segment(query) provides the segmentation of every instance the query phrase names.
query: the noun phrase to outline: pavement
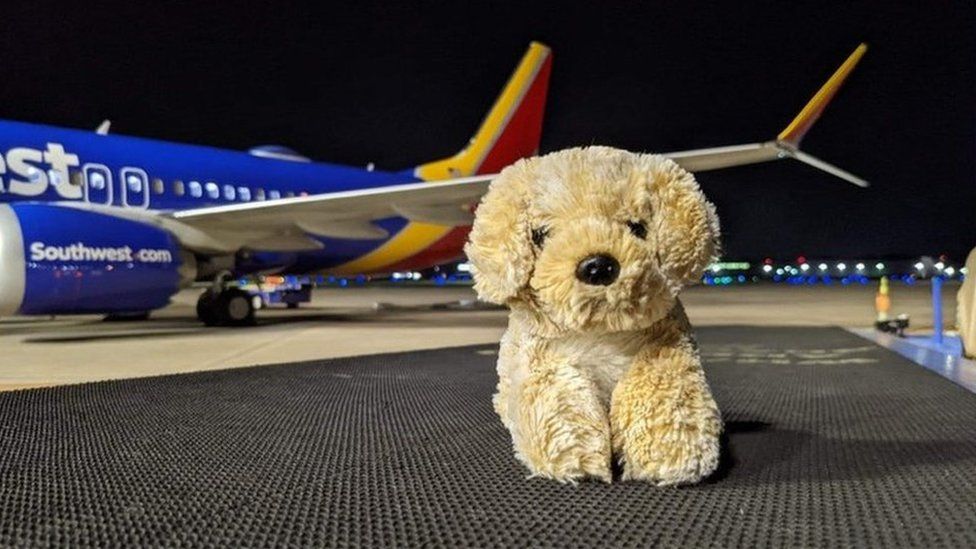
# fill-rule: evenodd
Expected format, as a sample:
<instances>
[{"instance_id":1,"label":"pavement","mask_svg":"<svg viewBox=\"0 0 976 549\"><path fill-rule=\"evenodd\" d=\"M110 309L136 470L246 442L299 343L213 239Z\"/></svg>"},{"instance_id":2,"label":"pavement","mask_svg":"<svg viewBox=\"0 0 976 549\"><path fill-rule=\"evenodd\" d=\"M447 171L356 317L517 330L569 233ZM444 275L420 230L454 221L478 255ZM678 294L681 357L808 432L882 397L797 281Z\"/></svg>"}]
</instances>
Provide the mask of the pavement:
<instances>
[{"instance_id":1,"label":"pavement","mask_svg":"<svg viewBox=\"0 0 976 549\"><path fill-rule=\"evenodd\" d=\"M585 481L572 485L535 477L513 456L512 439L492 408L498 344L466 346L0 393L0 547L168 547L524 547L976 547L976 395L885 349L839 328L699 326L697 330L706 376L725 423L718 470L702 484L677 488L621 479L619 467L612 483Z\"/></svg>"},{"instance_id":2,"label":"pavement","mask_svg":"<svg viewBox=\"0 0 976 549\"><path fill-rule=\"evenodd\" d=\"M171 306L155 313L148 321L105 322L94 316L0 319L0 390L8 390L341 357L497 342L506 326L506 310L477 303L470 287L375 286L323 289L315 291L313 302L298 310L271 309L259 311L257 326L248 328L206 328L196 320L194 309L199 290L188 290L175 295ZM681 297L695 326L822 326L865 327L873 323L874 286L796 286L765 284L689 288ZM910 313L915 330L932 326L929 286L923 282L912 286L892 285L893 313ZM954 325L957 284L948 283L943 292L946 326Z\"/></svg>"}]
</instances>

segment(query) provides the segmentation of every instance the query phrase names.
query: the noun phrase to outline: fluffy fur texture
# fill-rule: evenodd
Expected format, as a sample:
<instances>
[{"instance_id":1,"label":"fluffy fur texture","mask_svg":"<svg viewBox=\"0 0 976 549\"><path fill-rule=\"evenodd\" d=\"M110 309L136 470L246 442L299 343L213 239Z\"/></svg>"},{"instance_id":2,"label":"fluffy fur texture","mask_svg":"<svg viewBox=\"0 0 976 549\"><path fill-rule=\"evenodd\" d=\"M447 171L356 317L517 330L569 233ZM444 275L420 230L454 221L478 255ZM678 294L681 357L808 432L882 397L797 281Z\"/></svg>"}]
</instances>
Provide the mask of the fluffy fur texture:
<instances>
[{"instance_id":1,"label":"fluffy fur texture","mask_svg":"<svg viewBox=\"0 0 976 549\"><path fill-rule=\"evenodd\" d=\"M691 330L677 296L684 284L698 279L717 253L718 221L712 205L706 201L692 175L667 158L601 147L566 150L521 161L505 169L493 183L479 206L466 252L472 263L475 287L482 299L510 306L509 327L502 340L498 366L499 382L493 405L513 438L515 453L534 475L570 482L589 477L611 482L613 460L621 464L624 479L640 479L660 485L695 483L713 472L718 463L721 417L706 383ZM609 285L585 284L575 277L580 261L596 254L610 255L619 262L619 276Z\"/></svg>"}]
</instances>

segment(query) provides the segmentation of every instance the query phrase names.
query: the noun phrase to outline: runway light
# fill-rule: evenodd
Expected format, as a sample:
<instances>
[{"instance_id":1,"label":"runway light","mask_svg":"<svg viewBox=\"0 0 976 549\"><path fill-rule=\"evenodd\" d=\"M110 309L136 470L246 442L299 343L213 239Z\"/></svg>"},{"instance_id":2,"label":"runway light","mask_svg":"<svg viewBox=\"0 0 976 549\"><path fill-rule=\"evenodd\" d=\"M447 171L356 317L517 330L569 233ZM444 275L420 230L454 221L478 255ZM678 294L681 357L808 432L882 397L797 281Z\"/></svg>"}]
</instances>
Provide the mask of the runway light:
<instances>
[{"instance_id":1,"label":"runway light","mask_svg":"<svg viewBox=\"0 0 976 549\"><path fill-rule=\"evenodd\" d=\"M459 263L456 268L458 272L464 272L466 273L471 271L471 264L467 262L462 262L464 263Z\"/></svg>"},{"instance_id":2,"label":"runway light","mask_svg":"<svg viewBox=\"0 0 976 549\"><path fill-rule=\"evenodd\" d=\"M837 269L842 272L846 270L847 267L845 263L838 263L837 265Z\"/></svg>"},{"instance_id":3,"label":"runway light","mask_svg":"<svg viewBox=\"0 0 976 549\"><path fill-rule=\"evenodd\" d=\"M767 273L771 272L773 268L772 267L772 266L767 264L763 266L763 271Z\"/></svg>"},{"instance_id":4,"label":"runway light","mask_svg":"<svg viewBox=\"0 0 976 549\"><path fill-rule=\"evenodd\" d=\"M776 268L776 275L782 275L784 274L784 270L782 268L778 268L777 270Z\"/></svg>"},{"instance_id":5,"label":"runway light","mask_svg":"<svg viewBox=\"0 0 976 549\"><path fill-rule=\"evenodd\" d=\"M882 263L880 262L875 265L876 269L880 271L885 269L885 265Z\"/></svg>"},{"instance_id":6,"label":"runway light","mask_svg":"<svg viewBox=\"0 0 976 549\"><path fill-rule=\"evenodd\" d=\"M951 277L952 276L955 274L955 269L951 266L950 266L945 269L945 274Z\"/></svg>"},{"instance_id":7,"label":"runway light","mask_svg":"<svg viewBox=\"0 0 976 549\"><path fill-rule=\"evenodd\" d=\"M865 269L865 265L862 263L857 263L855 267L857 271L862 271Z\"/></svg>"},{"instance_id":8,"label":"runway light","mask_svg":"<svg viewBox=\"0 0 976 549\"><path fill-rule=\"evenodd\" d=\"M915 269L921 271L924 269L924 265L922 262L918 262L914 264Z\"/></svg>"},{"instance_id":9,"label":"runway light","mask_svg":"<svg viewBox=\"0 0 976 549\"><path fill-rule=\"evenodd\" d=\"M941 261L940 261L935 264L936 269L941 270L942 270L945 268L945 264Z\"/></svg>"},{"instance_id":10,"label":"runway light","mask_svg":"<svg viewBox=\"0 0 976 549\"><path fill-rule=\"evenodd\" d=\"M968 269L967 267L963 267L960 269L960 273L964 275L968 274Z\"/></svg>"},{"instance_id":11,"label":"runway light","mask_svg":"<svg viewBox=\"0 0 976 549\"><path fill-rule=\"evenodd\" d=\"M800 265L800 269L804 272L808 271L810 268L809 264L803 263Z\"/></svg>"},{"instance_id":12,"label":"runway light","mask_svg":"<svg viewBox=\"0 0 976 549\"><path fill-rule=\"evenodd\" d=\"M819 270L824 271L826 271L828 268L827 264L823 263L820 263L818 266Z\"/></svg>"}]
</instances>

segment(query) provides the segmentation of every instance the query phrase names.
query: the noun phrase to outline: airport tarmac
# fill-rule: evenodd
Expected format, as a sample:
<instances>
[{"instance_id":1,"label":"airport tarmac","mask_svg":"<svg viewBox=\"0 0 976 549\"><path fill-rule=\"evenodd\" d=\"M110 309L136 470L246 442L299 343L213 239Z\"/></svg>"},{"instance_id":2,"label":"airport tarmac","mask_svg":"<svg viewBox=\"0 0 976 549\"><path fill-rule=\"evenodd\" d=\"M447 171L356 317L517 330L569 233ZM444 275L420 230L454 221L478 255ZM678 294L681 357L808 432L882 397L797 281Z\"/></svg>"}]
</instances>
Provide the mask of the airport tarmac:
<instances>
[{"instance_id":1,"label":"airport tarmac","mask_svg":"<svg viewBox=\"0 0 976 549\"><path fill-rule=\"evenodd\" d=\"M195 302L200 290L187 290L176 295L171 306L155 313L149 321L103 322L99 316L0 319L0 391L112 379L149 376L338 357L497 342L506 325L506 310L477 303L471 288L462 286L373 285L362 287L320 289L315 292L313 302L297 310L269 309L259 311L257 326L246 328L206 328L195 319ZM795 286L764 284L689 288L682 297L694 325L799 326L862 327L872 325L875 286ZM913 286L892 284L892 313L910 313L913 329L932 328L930 286L922 281ZM956 283L946 283L943 294L946 327L954 325Z\"/></svg>"}]
</instances>

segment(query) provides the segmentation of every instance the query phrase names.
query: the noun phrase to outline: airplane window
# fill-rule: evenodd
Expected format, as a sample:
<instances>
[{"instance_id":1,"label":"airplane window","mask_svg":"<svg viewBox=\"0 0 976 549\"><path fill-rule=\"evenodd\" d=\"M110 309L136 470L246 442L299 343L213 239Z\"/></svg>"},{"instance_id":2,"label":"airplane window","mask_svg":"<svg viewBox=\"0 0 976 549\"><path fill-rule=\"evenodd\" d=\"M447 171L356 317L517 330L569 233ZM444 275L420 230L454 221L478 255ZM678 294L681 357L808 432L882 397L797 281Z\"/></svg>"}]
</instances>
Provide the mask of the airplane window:
<instances>
[{"instance_id":1,"label":"airplane window","mask_svg":"<svg viewBox=\"0 0 976 549\"><path fill-rule=\"evenodd\" d=\"M142 178L135 174L131 174L126 177L126 182L129 190L135 193L142 192L143 183Z\"/></svg>"},{"instance_id":2,"label":"airplane window","mask_svg":"<svg viewBox=\"0 0 976 549\"><path fill-rule=\"evenodd\" d=\"M255 191L255 200L259 201L263 201L266 199L265 192L263 188L257 188Z\"/></svg>"},{"instance_id":3,"label":"airplane window","mask_svg":"<svg viewBox=\"0 0 976 549\"><path fill-rule=\"evenodd\" d=\"M72 171L69 178L70 184L74 186L81 186L83 181L82 172L78 171Z\"/></svg>"},{"instance_id":4,"label":"airplane window","mask_svg":"<svg viewBox=\"0 0 976 549\"><path fill-rule=\"evenodd\" d=\"M251 201L251 193L249 188L245 187L237 187L237 193L241 201Z\"/></svg>"},{"instance_id":5,"label":"airplane window","mask_svg":"<svg viewBox=\"0 0 976 549\"><path fill-rule=\"evenodd\" d=\"M185 188L184 183L180 180L175 180L173 183L173 191L176 196L183 196L185 193Z\"/></svg>"},{"instance_id":6,"label":"airplane window","mask_svg":"<svg viewBox=\"0 0 976 549\"><path fill-rule=\"evenodd\" d=\"M224 185L223 192L224 198L227 200L235 200L235 188L231 185Z\"/></svg>"},{"instance_id":7,"label":"airplane window","mask_svg":"<svg viewBox=\"0 0 976 549\"><path fill-rule=\"evenodd\" d=\"M154 194L163 194L165 188L164 183L161 179L155 177L152 181L152 186Z\"/></svg>"},{"instance_id":8,"label":"airplane window","mask_svg":"<svg viewBox=\"0 0 976 549\"><path fill-rule=\"evenodd\" d=\"M190 181L188 184L189 188L189 192L192 197L198 198L202 197L202 189L201 184L197 181Z\"/></svg>"},{"instance_id":9,"label":"airplane window","mask_svg":"<svg viewBox=\"0 0 976 549\"><path fill-rule=\"evenodd\" d=\"M282 198L281 197L280 191L276 190L269 190L268 193L268 198L272 200L278 199Z\"/></svg>"},{"instance_id":10,"label":"airplane window","mask_svg":"<svg viewBox=\"0 0 976 549\"><path fill-rule=\"evenodd\" d=\"M207 182L205 185L206 192L208 197L212 199L218 199L220 195L219 188L217 184L213 182Z\"/></svg>"},{"instance_id":11,"label":"airplane window","mask_svg":"<svg viewBox=\"0 0 976 549\"><path fill-rule=\"evenodd\" d=\"M106 188L105 178L103 174L96 171L92 171L89 175L89 185L94 189L98 190L102 190Z\"/></svg>"}]
</instances>

